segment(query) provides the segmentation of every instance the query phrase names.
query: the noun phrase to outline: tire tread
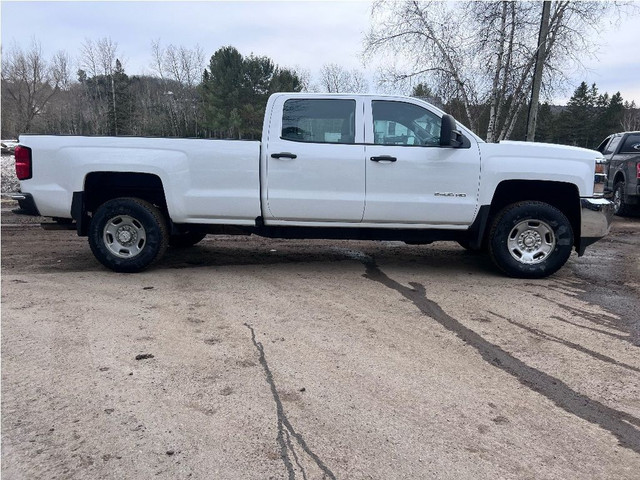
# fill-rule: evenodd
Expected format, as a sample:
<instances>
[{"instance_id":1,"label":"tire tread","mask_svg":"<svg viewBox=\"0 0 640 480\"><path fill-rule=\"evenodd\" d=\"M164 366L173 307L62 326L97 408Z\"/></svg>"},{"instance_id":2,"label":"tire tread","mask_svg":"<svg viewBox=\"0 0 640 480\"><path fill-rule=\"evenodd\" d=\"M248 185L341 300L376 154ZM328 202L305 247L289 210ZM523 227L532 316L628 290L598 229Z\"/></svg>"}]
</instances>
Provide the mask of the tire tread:
<instances>
[{"instance_id":1,"label":"tire tread","mask_svg":"<svg viewBox=\"0 0 640 480\"><path fill-rule=\"evenodd\" d=\"M97 209L89 228L89 245L94 255L102 264L111 269L118 272L133 273L142 271L150 267L162 258L168 246L169 238L168 227L166 218L159 208L147 201L136 197L120 197L106 202ZM151 215L156 226L159 230L159 246L153 258L148 260L143 257L130 259L119 259L102 250L99 244L102 240L102 231L95 231L98 227L97 221L99 221L101 215L100 210L110 208L120 204L124 204L119 207L123 209L126 203L132 203L145 210Z\"/></svg>"},{"instance_id":2,"label":"tire tread","mask_svg":"<svg viewBox=\"0 0 640 480\"><path fill-rule=\"evenodd\" d=\"M523 268L517 269L511 267L501 259L494 244L494 239L497 231L501 226L503 219L514 211L523 207L549 209L561 219L564 219L566 225L571 229L570 223L562 211L551 205L541 201L520 201L505 207L495 218L490 229L488 247L490 257L492 261L502 272L511 277L524 278L542 278L551 275L560 269L566 262L570 255L573 242L573 233L571 230L571 244L568 249L550 268L542 270L524 269Z\"/></svg>"}]
</instances>

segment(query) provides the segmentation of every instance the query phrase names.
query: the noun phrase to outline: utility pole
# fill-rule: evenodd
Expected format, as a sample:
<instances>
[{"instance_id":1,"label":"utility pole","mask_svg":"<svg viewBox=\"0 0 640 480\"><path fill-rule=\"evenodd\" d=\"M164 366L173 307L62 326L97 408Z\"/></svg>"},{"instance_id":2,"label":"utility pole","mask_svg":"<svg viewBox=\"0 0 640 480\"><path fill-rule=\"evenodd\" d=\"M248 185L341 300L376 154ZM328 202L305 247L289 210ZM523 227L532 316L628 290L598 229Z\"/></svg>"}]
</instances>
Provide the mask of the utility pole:
<instances>
[{"instance_id":1,"label":"utility pole","mask_svg":"<svg viewBox=\"0 0 640 480\"><path fill-rule=\"evenodd\" d=\"M531 100L530 99L527 121L527 128L526 141L534 141L536 128L539 99L543 69L546 56L546 45L549 29L549 23L551 0L544 0L543 5L542 14L539 34L534 76L532 83Z\"/></svg>"}]
</instances>

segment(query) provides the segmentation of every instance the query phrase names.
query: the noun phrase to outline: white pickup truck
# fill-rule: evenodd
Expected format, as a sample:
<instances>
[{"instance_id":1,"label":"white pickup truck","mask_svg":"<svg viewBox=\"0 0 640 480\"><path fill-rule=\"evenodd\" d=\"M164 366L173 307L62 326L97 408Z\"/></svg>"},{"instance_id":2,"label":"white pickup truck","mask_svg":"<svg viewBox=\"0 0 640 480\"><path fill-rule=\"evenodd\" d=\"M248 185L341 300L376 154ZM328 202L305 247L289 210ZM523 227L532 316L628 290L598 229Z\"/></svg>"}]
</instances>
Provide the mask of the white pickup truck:
<instances>
[{"instance_id":1,"label":"white pickup truck","mask_svg":"<svg viewBox=\"0 0 640 480\"><path fill-rule=\"evenodd\" d=\"M107 267L120 272L140 272L161 257L168 245L193 245L209 234L254 234L267 237L378 240L401 240L412 245L444 240L456 241L471 250L488 250L495 264L509 276L540 278L556 272L568 259L573 247L581 256L587 246L608 234L613 204L599 195L606 181L599 152L564 146L516 142L487 143L445 113L420 99L391 96L300 94L273 94L267 104L261 141L22 135L16 151L16 169L22 191L14 195L25 213L51 217L85 235L96 258Z\"/></svg>"}]
</instances>

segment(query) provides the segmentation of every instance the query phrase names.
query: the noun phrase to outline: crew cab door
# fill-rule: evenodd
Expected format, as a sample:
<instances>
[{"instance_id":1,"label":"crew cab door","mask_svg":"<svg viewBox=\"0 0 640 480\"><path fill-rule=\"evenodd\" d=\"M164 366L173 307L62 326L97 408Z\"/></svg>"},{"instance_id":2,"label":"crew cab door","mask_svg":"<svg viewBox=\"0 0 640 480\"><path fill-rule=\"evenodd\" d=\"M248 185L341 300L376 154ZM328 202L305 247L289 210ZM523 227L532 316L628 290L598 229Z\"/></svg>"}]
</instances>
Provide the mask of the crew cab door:
<instances>
[{"instance_id":1,"label":"crew cab door","mask_svg":"<svg viewBox=\"0 0 640 480\"><path fill-rule=\"evenodd\" d=\"M471 225L478 205L480 166L479 152L474 138L462 148L440 147L441 114L429 110L417 102L389 100L371 100L365 105L366 139L366 206L363 222L444 225Z\"/></svg>"},{"instance_id":2,"label":"crew cab door","mask_svg":"<svg viewBox=\"0 0 640 480\"><path fill-rule=\"evenodd\" d=\"M266 171L263 175L263 187L266 191L266 207L263 212L265 217L276 220L304 222L361 222L364 210L365 184L365 166L363 136L363 99L347 97L312 98L282 96L273 105L267 142L264 148Z\"/></svg>"}]
</instances>

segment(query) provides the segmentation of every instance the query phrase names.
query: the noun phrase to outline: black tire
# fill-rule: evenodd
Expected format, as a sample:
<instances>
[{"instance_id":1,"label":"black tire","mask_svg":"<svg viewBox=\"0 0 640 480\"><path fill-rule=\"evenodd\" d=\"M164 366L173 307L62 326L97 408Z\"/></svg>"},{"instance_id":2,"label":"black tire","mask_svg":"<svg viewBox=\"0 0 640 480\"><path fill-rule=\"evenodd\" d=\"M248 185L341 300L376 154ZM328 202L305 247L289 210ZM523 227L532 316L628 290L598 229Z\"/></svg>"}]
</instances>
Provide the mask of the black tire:
<instances>
[{"instance_id":1,"label":"black tire","mask_svg":"<svg viewBox=\"0 0 640 480\"><path fill-rule=\"evenodd\" d=\"M206 237L206 233L196 232L187 232L187 233L175 235L171 235L169 238L169 246L177 248L183 248L190 247L198 243Z\"/></svg>"},{"instance_id":2,"label":"black tire","mask_svg":"<svg viewBox=\"0 0 640 480\"><path fill-rule=\"evenodd\" d=\"M618 181L614 187L613 201L614 207L614 214L618 216L629 216L631 213L631 207L626 202L625 185L626 185L624 181Z\"/></svg>"},{"instance_id":3,"label":"black tire","mask_svg":"<svg viewBox=\"0 0 640 480\"><path fill-rule=\"evenodd\" d=\"M496 266L509 276L520 278L542 278L553 274L565 264L571 253L574 239L572 227L568 219L560 210L546 203L537 201L523 201L505 207L496 217L492 225L489 240L489 253Z\"/></svg>"},{"instance_id":4,"label":"black tire","mask_svg":"<svg viewBox=\"0 0 640 480\"><path fill-rule=\"evenodd\" d=\"M118 198L108 201L99 207L92 218L88 234L90 247L96 258L105 266L117 272L139 272L147 268L162 257L167 247L169 237L166 218L158 208L146 201L135 198Z\"/></svg>"}]
</instances>

